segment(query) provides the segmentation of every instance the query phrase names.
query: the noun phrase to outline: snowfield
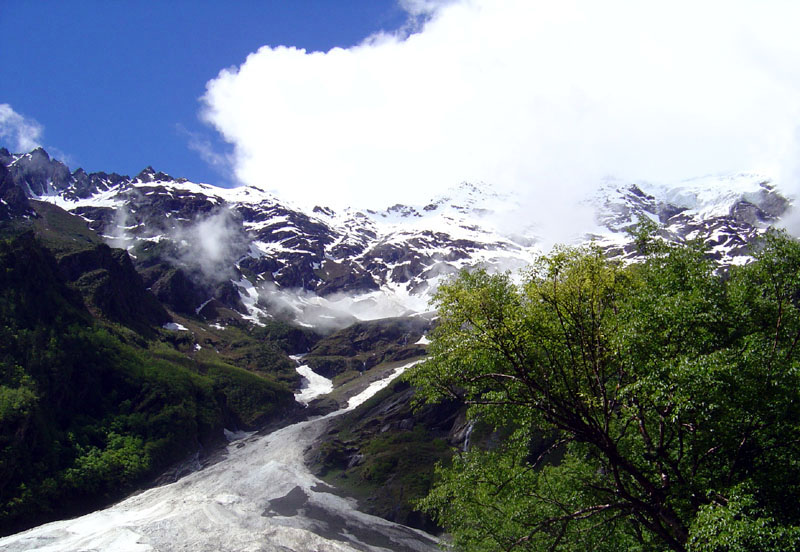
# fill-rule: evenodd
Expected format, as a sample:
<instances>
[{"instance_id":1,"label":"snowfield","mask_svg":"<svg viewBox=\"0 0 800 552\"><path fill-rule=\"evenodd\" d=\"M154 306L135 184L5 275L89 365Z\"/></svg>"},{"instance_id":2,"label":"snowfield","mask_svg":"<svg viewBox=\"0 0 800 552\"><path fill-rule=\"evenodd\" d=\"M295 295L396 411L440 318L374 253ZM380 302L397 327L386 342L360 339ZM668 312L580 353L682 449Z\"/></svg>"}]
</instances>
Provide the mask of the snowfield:
<instances>
[{"instance_id":1,"label":"snowfield","mask_svg":"<svg viewBox=\"0 0 800 552\"><path fill-rule=\"evenodd\" d=\"M328 420L344 411L340 411L327 416L295 424L266 435L252 435L229 444L223 460L174 483L144 491L106 509L74 519L50 523L0 540L0 549L10 552L35 551L47 552L82 551L147 552L197 551L220 552L303 552L386 551L409 552L438 550L436 539L426 533L359 512L354 500L342 497L306 469L303 457L304 450L325 430ZM350 400L348 411L388 384L411 362ZM314 391L304 397L320 392L323 387L312 377Z\"/></svg>"}]
</instances>

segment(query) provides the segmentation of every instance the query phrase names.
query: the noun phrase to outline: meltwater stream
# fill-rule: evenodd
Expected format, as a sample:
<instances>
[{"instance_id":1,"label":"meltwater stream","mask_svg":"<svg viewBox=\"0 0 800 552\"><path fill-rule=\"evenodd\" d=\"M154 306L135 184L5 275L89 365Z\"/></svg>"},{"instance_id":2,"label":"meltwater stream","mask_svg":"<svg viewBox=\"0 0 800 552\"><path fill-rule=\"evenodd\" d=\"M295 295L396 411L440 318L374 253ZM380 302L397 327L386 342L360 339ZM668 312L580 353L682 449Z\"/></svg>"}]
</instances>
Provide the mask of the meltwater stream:
<instances>
[{"instance_id":1,"label":"meltwater stream","mask_svg":"<svg viewBox=\"0 0 800 552\"><path fill-rule=\"evenodd\" d=\"M354 501L337 495L335 490L308 472L303 459L303 452L325 428L329 419L360 404L388 384L411 363L398 369L387 378L372 383L365 391L350 399L347 409L319 418L294 424L264 436L252 435L229 444L226 459L173 483L145 491L108 508L74 519L49 523L0 540L0 549L6 551L108 551L122 552L171 551L246 552L288 551L295 552L386 551L410 552L438 550L435 538L425 533L359 512ZM313 394L307 393L301 396L307 402ZM320 393L327 388L321 384Z\"/></svg>"}]
</instances>

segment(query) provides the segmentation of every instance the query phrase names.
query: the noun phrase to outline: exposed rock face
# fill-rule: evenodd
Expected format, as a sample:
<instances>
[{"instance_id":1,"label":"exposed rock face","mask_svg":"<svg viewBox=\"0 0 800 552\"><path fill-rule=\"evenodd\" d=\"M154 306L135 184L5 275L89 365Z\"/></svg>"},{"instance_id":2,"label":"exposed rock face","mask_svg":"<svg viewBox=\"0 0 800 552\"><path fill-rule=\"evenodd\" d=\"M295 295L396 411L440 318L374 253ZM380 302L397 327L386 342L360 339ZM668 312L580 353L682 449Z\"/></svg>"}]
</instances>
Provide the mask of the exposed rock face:
<instances>
[{"instance_id":1,"label":"exposed rock face","mask_svg":"<svg viewBox=\"0 0 800 552\"><path fill-rule=\"evenodd\" d=\"M0 221L6 221L31 214L32 210L27 197L22 188L19 187L7 168L0 163ZM2 153L6 150L0 150L0 160L2 160Z\"/></svg>"},{"instance_id":2,"label":"exposed rock face","mask_svg":"<svg viewBox=\"0 0 800 552\"><path fill-rule=\"evenodd\" d=\"M726 177L708 177L684 182L669 188L644 183L636 184L607 183L603 191L603 199L597 202L601 205L601 222L617 235L598 236L600 245L606 247L611 254L629 258L636 255L636 250L622 232L639 218L648 218L661 224L660 235L670 241L702 240L710 249L709 254L721 264L739 264L746 261L749 254L748 243L770 224L775 224L790 207L790 201L780 194L768 180L756 174L742 174Z\"/></svg>"},{"instance_id":3,"label":"exposed rock face","mask_svg":"<svg viewBox=\"0 0 800 552\"><path fill-rule=\"evenodd\" d=\"M341 327L355 318L370 319L425 310L431 294L441 280L464 268L482 266L492 270L513 270L527 265L540 253L533 232L524 230L513 235L499 231L496 220L513 213L514 198L498 195L485 185L464 184L424 206L395 205L383 211L334 211L321 205L307 211L290 205L256 187L224 189L174 178L149 166L134 178L114 174L74 172L39 149L21 156L0 149L0 219L28 214L27 200L32 197L54 202L84 219L113 246L128 249L136 267L159 298L175 310L187 314L204 312L210 316L218 309L204 307L212 303L253 320L269 315L289 317L312 325L327 315L333 327ZM758 175L743 174L686 181L667 187L645 183L605 182L596 197L585 200L598 208L601 231L594 237L610 254L627 258L637 254L626 231L643 216L659 222L663 236L674 241L701 239L711 247L710 254L723 264L745 262L748 242L787 210L790 204L768 180Z\"/></svg>"},{"instance_id":4,"label":"exposed rock face","mask_svg":"<svg viewBox=\"0 0 800 552\"><path fill-rule=\"evenodd\" d=\"M46 151L42 148L38 148L25 155L22 163L18 159L8 165L8 169L14 181L22 185L24 191L33 196L41 196L64 190L71 184L71 175L68 168L62 163L49 157Z\"/></svg>"},{"instance_id":5,"label":"exposed rock face","mask_svg":"<svg viewBox=\"0 0 800 552\"><path fill-rule=\"evenodd\" d=\"M99 310L108 319L127 325L145 328L149 326L160 326L172 319L153 294L146 290L141 277L136 271L129 255L125 251L111 248L102 243L94 248L79 251L61 256L58 260L59 269L66 281L72 283L84 292L90 304Z\"/></svg>"},{"instance_id":6,"label":"exposed rock face","mask_svg":"<svg viewBox=\"0 0 800 552\"><path fill-rule=\"evenodd\" d=\"M407 383L400 381L390 386L356 411L337 418L330 429L307 450L306 459L312 470L332 484L343 487L358 497L360 507L363 511L400 523L436 533L438 528L428 516L414 510L412 502L427 495L433 479L433 467L436 462L450 457L454 450L462 449L465 423L463 405L453 402L424 406L415 410L411 407L414 391Z\"/></svg>"},{"instance_id":7,"label":"exposed rock face","mask_svg":"<svg viewBox=\"0 0 800 552\"><path fill-rule=\"evenodd\" d=\"M419 343L422 336L431 328L431 321L429 317L416 316L403 318L391 318L355 323L320 340L303 359L315 372L330 379L346 370L364 372L381 363L411 359L425 354L425 346Z\"/></svg>"},{"instance_id":8,"label":"exposed rock face","mask_svg":"<svg viewBox=\"0 0 800 552\"><path fill-rule=\"evenodd\" d=\"M152 293L146 288L129 255L125 250L113 249L101 241L86 225L85 221L74 215L68 213L56 206L38 201L30 201L32 225L21 225L19 229L32 228L53 253L59 274L62 280L81 292L86 304L94 314L127 326L144 334L148 333L153 326L160 326L172 319Z\"/></svg>"}]
</instances>

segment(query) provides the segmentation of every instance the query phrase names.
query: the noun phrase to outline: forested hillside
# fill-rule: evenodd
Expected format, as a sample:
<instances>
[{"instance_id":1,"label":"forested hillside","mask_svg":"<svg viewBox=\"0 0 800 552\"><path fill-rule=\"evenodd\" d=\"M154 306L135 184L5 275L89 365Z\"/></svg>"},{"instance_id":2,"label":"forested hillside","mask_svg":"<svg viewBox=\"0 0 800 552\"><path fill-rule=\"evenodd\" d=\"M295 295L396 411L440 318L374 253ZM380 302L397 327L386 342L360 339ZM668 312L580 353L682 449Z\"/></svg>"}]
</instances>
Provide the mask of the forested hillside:
<instances>
[{"instance_id":1,"label":"forested hillside","mask_svg":"<svg viewBox=\"0 0 800 552\"><path fill-rule=\"evenodd\" d=\"M120 497L148 481L173 462L224 441L222 428L256 428L268 422L283 420L297 408L291 389L298 377L287 354L298 337L279 323L258 329L232 326L224 330L198 326L192 331L170 331L160 327L172 317L143 285L126 252L106 247L81 220L50 205L32 202L35 215L2 225L0 239L0 533L8 533L51 518L77 513Z\"/></svg>"}]
</instances>

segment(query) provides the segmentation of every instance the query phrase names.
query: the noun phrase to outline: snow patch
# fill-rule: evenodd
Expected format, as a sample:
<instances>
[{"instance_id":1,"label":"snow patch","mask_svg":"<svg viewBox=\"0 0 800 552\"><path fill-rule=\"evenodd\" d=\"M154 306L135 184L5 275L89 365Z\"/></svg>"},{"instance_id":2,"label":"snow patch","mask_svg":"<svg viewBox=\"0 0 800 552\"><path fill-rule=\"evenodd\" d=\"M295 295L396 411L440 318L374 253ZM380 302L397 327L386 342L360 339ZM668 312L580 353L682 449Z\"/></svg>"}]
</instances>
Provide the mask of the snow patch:
<instances>
[{"instance_id":1,"label":"snow patch","mask_svg":"<svg viewBox=\"0 0 800 552\"><path fill-rule=\"evenodd\" d=\"M407 369L425 361L425 360L419 360L397 367L388 377L371 383L365 390L349 399L346 412L354 409L368 400L379 391L385 388L396 378L403 374Z\"/></svg>"},{"instance_id":2,"label":"snow patch","mask_svg":"<svg viewBox=\"0 0 800 552\"><path fill-rule=\"evenodd\" d=\"M242 317L258 325L263 325L260 318L269 317L268 313L258 306L259 296L258 291L252 283L244 277L238 282L232 282L241 290L240 297L249 314Z\"/></svg>"},{"instance_id":3,"label":"snow patch","mask_svg":"<svg viewBox=\"0 0 800 552\"><path fill-rule=\"evenodd\" d=\"M197 313L198 316L205 306L213 300L213 297L205 301L199 306L195 309L196 315Z\"/></svg>"},{"instance_id":4,"label":"snow patch","mask_svg":"<svg viewBox=\"0 0 800 552\"><path fill-rule=\"evenodd\" d=\"M295 369L303 378L304 384L298 393L295 394L296 401L302 404L307 404L314 399L329 393L333 390L333 385L332 380L324 377L316 373L307 365L300 365Z\"/></svg>"},{"instance_id":5,"label":"snow patch","mask_svg":"<svg viewBox=\"0 0 800 552\"><path fill-rule=\"evenodd\" d=\"M188 328L179 323L174 322L170 322L168 323L167 323L162 326L164 329L176 331L188 331Z\"/></svg>"},{"instance_id":6,"label":"snow patch","mask_svg":"<svg viewBox=\"0 0 800 552\"><path fill-rule=\"evenodd\" d=\"M225 437L228 442L238 441L252 436L256 432L247 432L239 430L230 430L224 427L223 432Z\"/></svg>"}]
</instances>

